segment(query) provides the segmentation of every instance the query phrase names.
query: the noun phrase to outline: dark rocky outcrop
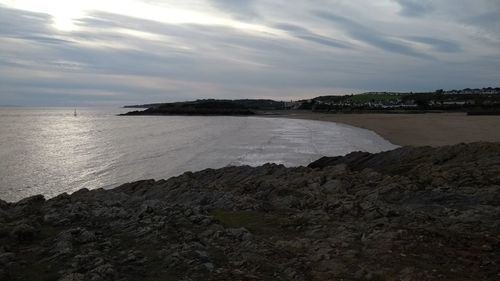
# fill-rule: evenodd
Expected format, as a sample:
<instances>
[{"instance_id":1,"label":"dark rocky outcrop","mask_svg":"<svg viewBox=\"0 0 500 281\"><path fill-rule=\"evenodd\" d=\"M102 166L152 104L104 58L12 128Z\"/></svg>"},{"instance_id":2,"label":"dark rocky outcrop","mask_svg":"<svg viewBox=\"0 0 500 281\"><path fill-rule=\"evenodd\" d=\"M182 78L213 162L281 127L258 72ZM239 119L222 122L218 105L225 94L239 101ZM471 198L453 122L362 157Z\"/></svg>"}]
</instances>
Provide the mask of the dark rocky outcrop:
<instances>
[{"instance_id":1,"label":"dark rocky outcrop","mask_svg":"<svg viewBox=\"0 0 500 281\"><path fill-rule=\"evenodd\" d=\"M223 100L196 100L198 101L157 104L142 111L132 111L121 115L127 116L128 115L252 115L255 113L246 107L233 101Z\"/></svg>"},{"instance_id":2,"label":"dark rocky outcrop","mask_svg":"<svg viewBox=\"0 0 500 281\"><path fill-rule=\"evenodd\" d=\"M0 202L0 280L499 280L500 272L500 144L476 143L437 148L425 147L406 147L377 154L353 153L343 157L323 158L306 167L287 168L280 165L268 164L258 167L230 167L185 174L166 180L148 180L125 184L112 190L81 190L70 195L65 194L46 200L38 195L15 203Z\"/></svg>"}]
</instances>

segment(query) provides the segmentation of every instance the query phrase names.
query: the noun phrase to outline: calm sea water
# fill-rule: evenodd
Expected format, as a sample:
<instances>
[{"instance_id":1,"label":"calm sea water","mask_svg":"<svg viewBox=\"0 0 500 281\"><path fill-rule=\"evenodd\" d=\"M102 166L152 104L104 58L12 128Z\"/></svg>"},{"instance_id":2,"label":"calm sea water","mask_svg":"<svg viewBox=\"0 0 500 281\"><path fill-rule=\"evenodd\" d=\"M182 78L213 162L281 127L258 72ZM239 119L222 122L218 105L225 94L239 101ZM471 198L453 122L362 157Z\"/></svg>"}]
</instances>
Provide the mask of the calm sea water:
<instances>
[{"instance_id":1,"label":"calm sea water","mask_svg":"<svg viewBox=\"0 0 500 281\"><path fill-rule=\"evenodd\" d=\"M246 117L138 116L119 117L115 115L127 109L93 108L79 108L77 117L73 116L73 108L0 108L0 199L14 201L36 194L43 194L48 198L64 192L70 193L85 187L91 189L102 187L107 188L135 180L151 178L160 179L207 168L217 168L229 165L260 165L267 162L281 163L287 166L304 165L324 155L340 155L359 150L374 152L391 149L395 146L368 130L327 122L273 118Z\"/></svg>"}]
</instances>

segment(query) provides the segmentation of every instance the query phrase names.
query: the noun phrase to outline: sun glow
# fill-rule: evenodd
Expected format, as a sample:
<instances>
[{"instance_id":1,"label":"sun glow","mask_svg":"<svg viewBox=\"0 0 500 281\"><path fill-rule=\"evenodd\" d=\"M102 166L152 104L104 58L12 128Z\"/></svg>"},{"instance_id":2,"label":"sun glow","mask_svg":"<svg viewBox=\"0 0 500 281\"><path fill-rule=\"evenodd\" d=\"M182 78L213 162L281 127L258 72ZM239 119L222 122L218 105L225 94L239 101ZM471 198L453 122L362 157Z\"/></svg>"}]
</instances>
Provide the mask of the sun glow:
<instances>
[{"instance_id":1,"label":"sun glow","mask_svg":"<svg viewBox=\"0 0 500 281\"><path fill-rule=\"evenodd\" d=\"M14 1L0 1L3 2L7 2L6 4L13 7L13 8L48 14L52 17L52 24L57 30L67 31L76 29L76 25L74 24L74 20L85 15L85 1L74 1L52 0L39 1L27 0L16 0Z\"/></svg>"},{"instance_id":2,"label":"sun glow","mask_svg":"<svg viewBox=\"0 0 500 281\"><path fill-rule=\"evenodd\" d=\"M189 24L211 25L226 26L238 29L259 32L276 33L276 30L260 25L244 23L234 20L226 15L215 12L208 4L204 9L193 9L188 5L183 4L183 2L170 4L166 2L160 5L156 5L136 0L91 0L79 1L57 0L0 0L0 4L5 4L13 8L49 14L53 17L52 26L59 31L75 31L82 27L77 24L77 19L92 16L92 12L101 12L128 16L160 22L172 24Z\"/></svg>"}]
</instances>

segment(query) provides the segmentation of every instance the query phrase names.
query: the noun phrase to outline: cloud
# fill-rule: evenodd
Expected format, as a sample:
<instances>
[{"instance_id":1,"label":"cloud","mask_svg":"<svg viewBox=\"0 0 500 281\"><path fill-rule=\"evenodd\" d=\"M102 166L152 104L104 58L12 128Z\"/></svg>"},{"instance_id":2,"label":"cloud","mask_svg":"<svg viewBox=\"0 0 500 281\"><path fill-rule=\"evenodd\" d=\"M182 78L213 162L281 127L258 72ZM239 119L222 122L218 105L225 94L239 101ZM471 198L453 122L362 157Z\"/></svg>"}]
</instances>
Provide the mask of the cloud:
<instances>
[{"instance_id":1,"label":"cloud","mask_svg":"<svg viewBox=\"0 0 500 281\"><path fill-rule=\"evenodd\" d=\"M388 52L400 54L423 59L432 59L432 56L417 51L411 47L403 44L391 39L375 30L362 25L347 18L330 13L321 11L318 11L314 13L319 17L334 23L338 25L353 38Z\"/></svg>"},{"instance_id":2,"label":"cloud","mask_svg":"<svg viewBox=\"0 0 500 281\"><path fill-rule=\"evenodd\" d=\"M500 39L500 6L498 10L486 12L479 15L470 17L465 20L465 23L473 25L478 27L493 34L496 38Z\"/></svg>"},{"instance_id":3,"label":"cloud","mask_svg":"<svg viewBox=\"0 0 500 281\"><path fill-rule=\"evenodd\" d=\"M223 11L228 13L232 16L238 19L245 20L253 20L260 17L260 16L255 7L255 0L210 0L213 6Z\"/></svg>"},{"instance_id":4,"label":"cloud","mask_svg":"<svg viewBox=\"0 0 500 281\"><path fill-rule=\"evenodd\" d=\"M270 93L269 88L287 87L279 84L296 74L286 74L286 65L295 63L288 57L305 58L309 57L299 50L288 47L283 42L242 32L235 29L216 26L180 25L167 24L109 13L92 13L88 18L79 20L80 27L92 27L70 33L75 44L63 40L54 46L38 49L35 54L23 53L8 61L11 69L17 68L24 76L5 76L1 78L4 92L17 93L21 101L34 95L47 96L48 101L55 97L62 97L62 91L71 92L88 93L89 99L94 99L97 93L105 93L114 92L118 94L105 98L128 100L134 91L136 101L147 101L162 96L167 99L184 99L190 96L197 98L209 96L216 97L230 96L237 98L260 92ZM162 78L170 83L164 85L163 89L154 89L140 84L135 86L116 82L117 75L121 76L142 77L142 82ZM114 32L118 28L126 30L147 31L156 35L168 37L167 41L146 40ZM61 65L52 63L60 60L71 62L80 67L61 74ZM30 33L41 34L50 22L43 24L37 23L39 30L33 29ZM212 85L212 88L233 89L232 92L222 91L207 91L206 85ZM56 102L62 104L70 102L74 97L68 94L65 100L61 99ZM288 86L300 85L299 79L287 82ZM272 76L260 70L267 68L275 72ZM127 48L114 47L113 42L117 42ZM178 88L174 89L167 87L168 84L176 84ZM78 74L78 80L68 78ZM2 44L3 47L11 49L8 44ZM301 61L295 65L306 65ZM36 78L42 73L42 77Z\"/></svg>"},{"instance_id":5,"label":"cloud","mask_svg":"<svg viewBox=\"0 0 500 281\"><path fill-rule=\"evenodd\" d=\"M420 17L425 15L433 11L434 7L429 1L425 0L394 0L401 6L400 15L410 17Z\"/></svg>"},{"instance_id":6,"label":"cloud","mask_svg":"<svg viewBox=\"0 0 500 281\"><path fill-rule=\"evenodd\" d=\"M321 11L308 12L309 4L281 0L240 2L226 1L215 2L194 0L185 5L197 10L193 15L206 15L201 21L192 17L188 9L181 22L163 21L161 16L149 17L147 13L120 11L120 15L105 9L88 10L73 22L77 29L60 31L53 24L55 15L17 9L0 4L0 104L50 105L103 104L126 104L184 100L200 98L256 98L293 99L310 97L321 94L361 92L367 90L385 90L412 91L467 87L497 86L500 71L498 67L499 48L478 37L479 32L494 34L496 21L493 8L484 4L484 0L469 5L466 15L457 14L452 0L433 3L436 13L427 13L425 17L401 17L389 6L370 3L360 0L324 5L328 1L315 0L313 5L323 5ZM177 2L162 1L161 6L154 1L143 11L158 10L158 15L173 5L178 9L186 8ZM221 10L230 15L221 17Z\"/></svg>"},{"instance_id":7,"label":"cloud","mask_svg":"<svg viewBox=\"0 0 500 281\"><path fill-rule=\"evenodd\" d=\"M353 47L351 44L346 42L319 35L310 31L305 28L296 25L288 24L280 23L282 24L276 24L273 26L282 30L286 31L293 36L300 39L312 42L334 48L349 49Z\"/></svg>"},{"instance_id":8,"label":"cloud","mask_svg":"<svg viewBox=\"0 0 500 281\"><path fill-rule=\"evenodd\" d=\"M46 24L52 22L52 17L46 14L36 13L8 8L0 6L0 17L1 21L0 30L0 34L4 38L24 39L44 44L48 44L69 43L70 41L61 38Z\"/></svg>"},{"instance_id":9,"label":"cloud","mask_svg":"<svg viewBox=\"0 0 500 281\"><path fill-rule=\"evenodd\" d=\"M48 33L50 28L47 28L47 23L52 21L52 17L50 15L41 13L36 13L22 10L14 9L9 8L0 4L0 18L2 22L2 25L0 25L0 32L2 35L21 34L27 33L29 34L43 32Z\"/></svg>"},{"instance_id":10,"label":"cloud","mask_svg":"<svg viewBox=\"0 0 500 281\"><path fill-rule=\"evenodd\" d=\"M423 36L410 36L405 38L409 40L416 42L425 44L430 46L435 50L439 52L448 53L453 53L462 51L462 49L460 45L455 42L446 40Z\"/></svg>"}]
</instances>

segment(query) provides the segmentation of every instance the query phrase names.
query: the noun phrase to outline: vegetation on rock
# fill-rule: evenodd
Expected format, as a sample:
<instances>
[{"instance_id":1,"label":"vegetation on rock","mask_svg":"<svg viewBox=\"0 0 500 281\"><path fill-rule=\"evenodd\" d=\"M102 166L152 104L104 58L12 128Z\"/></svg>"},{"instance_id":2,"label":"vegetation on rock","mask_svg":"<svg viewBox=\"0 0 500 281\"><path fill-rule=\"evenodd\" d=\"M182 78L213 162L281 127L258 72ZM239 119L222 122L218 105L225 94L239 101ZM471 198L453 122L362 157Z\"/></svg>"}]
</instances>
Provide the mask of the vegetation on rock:
<instances>
[{"instance_id":1,"label":"vegetation on rock","mask_svg":"<svg viewBox=\"0 0 500 281\"><path fill-rule=\"evenodd\" d=\"M198 100L200 101L170 103L160 104L149 108L143 111L134 111L123 114L124 115L251 115L255 113L239 104L230 101L218 100Z\"/></svg>"}]
</instances>

